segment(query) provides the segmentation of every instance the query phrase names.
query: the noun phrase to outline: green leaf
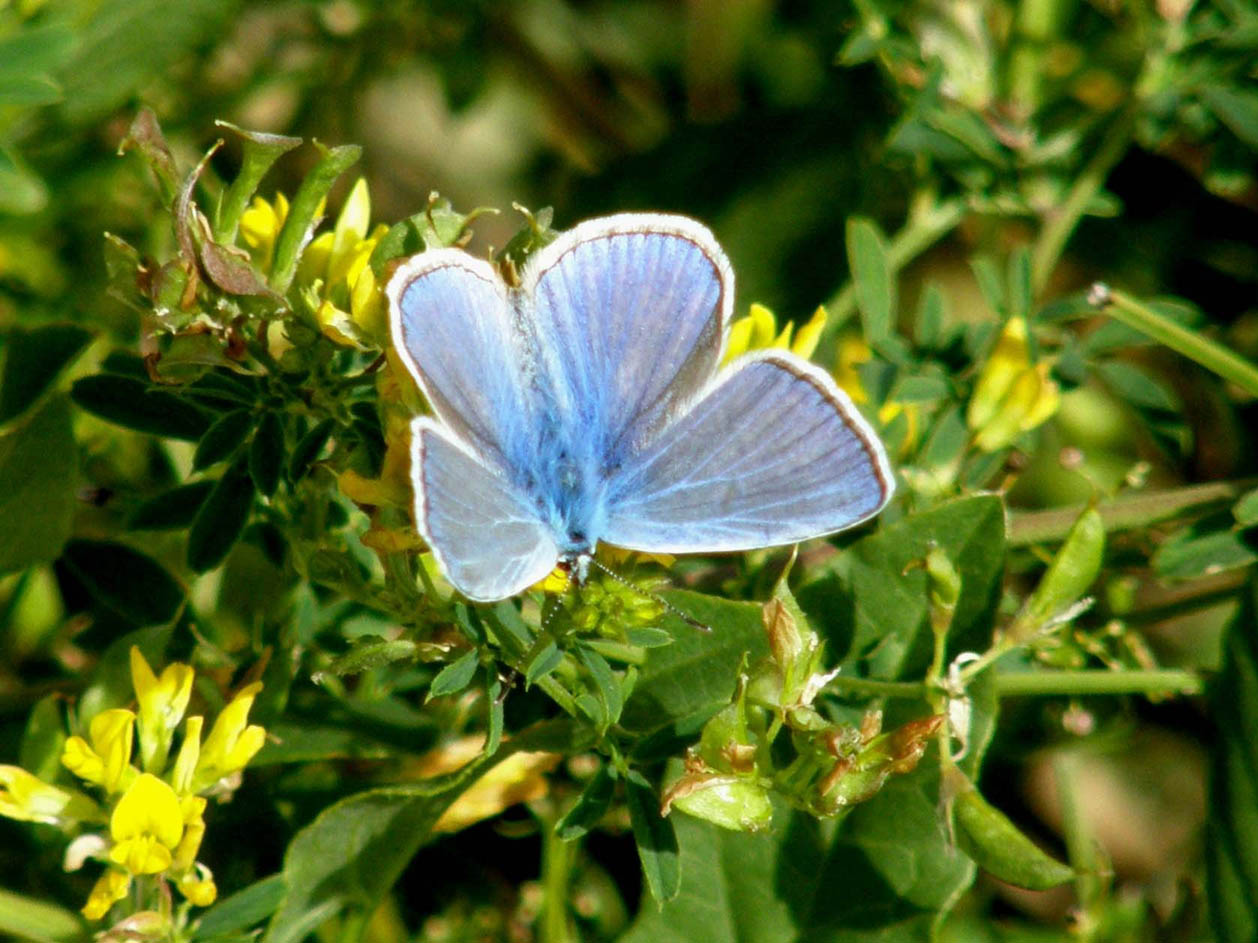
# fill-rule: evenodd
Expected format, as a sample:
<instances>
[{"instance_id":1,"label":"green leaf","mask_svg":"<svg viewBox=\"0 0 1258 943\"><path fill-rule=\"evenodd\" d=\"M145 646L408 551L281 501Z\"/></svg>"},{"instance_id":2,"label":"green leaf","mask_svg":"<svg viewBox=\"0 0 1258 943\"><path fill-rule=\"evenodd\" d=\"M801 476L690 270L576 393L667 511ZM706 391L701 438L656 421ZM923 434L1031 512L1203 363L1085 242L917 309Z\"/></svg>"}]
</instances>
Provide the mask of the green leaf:
<instances>
[{"instance_id":1,"label":"green leaf","mask_svg":"<svg viewBox=\"0 0 1258 943\"><path fill-rule=\"evenodd\" d=\"M128 518L127 527L133 530L167 530L182 529L190 526L214 486L214 482L206 480L193 482L170 489L140 504Z\"/></svg>"},{"instance_id":2,"label":"green leaf","mask_svg":"<svg viewBox=\"0 0 1258 943\"><path fill-rule=\"evenodd\" d=\"M895 314L895 288L894 275L883 235L873 221L860 217L851 217L846 226L846 247L851 275L861 316L865 340L871 345L876 345L889 336L894 326Z\"/></svg>"},{"instance_id":3,"label":"green leaf","mask_svg":"<svg viewBox=\"0 0 1258 943\"><path fill-rule=\"evenodd\" d=\"M76 504L77 452L72 432L70 409L66 397L58 395L49 399L42 408L0 434L0 536L0 574L56 558L71 533Z\"/></svg>"},{"instance_id":4,"label":"green leaf","mask_svg":"<svg viewBox=\"0 0 1258 943\"><path fill-rule=\"evenodd\" d=\"M30 408L52 385L60 373L77 358L92 337L90 332L76 325L66 324L50 324L31 329L14 328L6 337L7 349L3 376L0 380L0 424L7 422Z\"/></svg>"},{"instance_id":5,"label":"green leaf","mask_svg":"<svg viewBox=\"0 0 1258 943\"><path fill-rule=\"evenodd\" d=\"M363 917L371 912L417 850L432 838L432 826L458 796L497 763L518 751L548 750L568 753L588 748L588 740L575 740L573 728L564 721L540 724L515 736L491 757L486 754L454 773L410 785L368 790L331 805L292 839L285 853L283 874L288 896L269 924L263 943L298 943L328 919L349 910Z\"/></svg>"},{"instance_id":6,"label":"green leaf","mask_svg":"<svg viewBox=\"0 0 1258 943\"><path fill-rule=\"evenodd\" d=\"M1181 407L1179 400L1171 390L1138 366L1122 361L1107 361L1096 365L1097 371L1104 383L1120 397L1136 407L1167 413L1177 413Z\"/></svg>"},{"instance_id":7,"label":"green leaf","mask_svg":"<svg viewBox=\"0 0 1258 943\"><path fill-rule=\"evenodd\" d=\"M322 158L306 176L293 199L288 215L277 238L271 275L271 286L281 294L287 290L296 271L297 262L315 223L315 211L340 175L359 159L362 149L356 145L348 145L327 149L316 142L315 146L321 151Z\"/></svg>"},{"instance_id":8,"label":"green leaf","mask_svg":"<svg viewBox=\"0 0 1258 943\"><path fill-rule=\"evenodd\" d=\"M188 566L197 572L203 572L214 568L224 560L243 530L252 508L254 497L254 486L244 459L240 458L224 472L205 501L192 524L188 542Z\"/></svg>"},{"instance_id":9,"label":"green leaf","mask_svg":"<svg viewBox=\"0 0 1258 943\"><path fill-rule=\"evenodd\" d=\"M1211 84L1202 89L1202 98L1219 119L1239 138L1251 148L1258 149L1258 94L1250 88L1240 88L1219 84Z\"/></svg>"},{"instance_id":10,"label":"green leaf","mask_svg":"<svg viewBox=\"0 0 1258 943\"><path fill-rule=\"evenodd\" d=\"M553 639L542 637L535 642L533 649L529 654L525 666L525 684L526 688L530 687L538 681L551 673L563 661L563 653L557 646Z\"/></svg>"},{"instance_id":11,"label":"green leaf","mask_svg":"<svg viewBox=\"0 0 1258 943\"><path fill-rule=\"evenodd\" d=\"M576 802L555 825L556 834L563 840L573 840L582 836L597 824L604 817L614 795L617 777L614 766L610 763L604 763L582 791Z\"/></svg>"},{"instance_id":12,"label":"green leaf","mask_svg":"<svg viewBox=\"0 0 1258 943\"><path fill-rule=\"evenodd\" d=\"M199 442L193 457L193 470L200 470L233 457L245 439L253 425L253 418L249 410L239 409L224 414L211 425Z\"/></svg>"},{"instance_id":13,"label":"green leaf","mask_svg":"<svg viewBox=\"0 0 1258 943\"><path fill-rule=\"evenodd\" d=\"M933 639L928 620L927 577L920 565L930 547L938 547L956 567L961 577L961 592L949 633L950 651L983 650L990 643L995 608L1000 592L1006 541L1003 501L995 494L958 498L924 512L911 515L855 543L847 552L847 578L834 575L801 587L796 596L816 627L826 629L834 655L843 657L844 667L862 665L869 676L885 679L919 678L930 661Z\"/></svg>"},{"instance_id":14,"label":"green leaf","mask_svg":"<svg viewBox=\"0 0 1258 943\"><path fill-rule=\"evenodd\" d=\"M1258 525L1258 488L1245 493L1232 509L1233 515L1239 525L1246 528Z\"/></svg>"},{"instance_id":15,"label":"green leaf","mask_svg":"<svg viewBox=\"0 0 1258 943\"><path fill-rule=\"evenodd\" d=\"M62 23L39 26L24 26L0 39L0 76L30 75L30 74L56 72L72 55L76 41L75 33Z\"/></svg>"},{"instance_id":16,"label":"green leaf","mask_svg":"<svg viewBox=\"0 0 1258 943\"><path fill-rule=\"evenodd\" d=\"M234 241L241 216L264 176L279 157L302 144L302 138L246 130L222 120L214 122L217 126L233 133L241 139L242 157L240 169L223 197L216 216L214 231L216 240L224 244L230 244Z\"/></svg>"},{"instance_id":17,"label":"green leaf","mask_svg":"<svg viewBox=\"0 0 1258 943\"><path fill-rule=\"evenodd\" d=\"M1258 582L1251 580L1242 592L1241 604L1224 637L1222 668L1210 698L1215 721L1208 821L1205 833L1209 911L1217 939L1223 943L1240 943L1253 940L1258 930L1258 746L1252 732L1258 728L1258 638L1253 629L1258 620Z\"/></svg>"},{"instance_id":18,"label":"green leaf","mask_svg":"<svg viewBox=\"0 0 1258 943\"><path fill-rule=\"evenodd\" d=\"M254 883L215 903L197 922L193 940L203 940L247 929L275 913L283 901L286 893L283 875L275 874Z\"/></svg>"},{"instance_id":19,"label":"green leaf","mask_svg":"<svg viewBox=\"0 0 1258 943\"><path fill-rule=\"evenodd\" d=\"M37 702L29 715L19 750L18 765L29 772L46 781L54 781L60 773L62 749L67 738L61 697L57 694L49 694Z\"/></svg>"},{"instance_id":20,"label":"green leaf","mask_svg":"<svg viewBox=\"0 0 1258 943\"><path fill-rule=\"evenodd\" d=\"M324 419L300 438L290 456L289 475L293 482L299 481L308 471L310 466L319 456L335 428L335 422L331 419Z\"/></svg>"},{"instance_id":21,"label":"green leaf","mask_svg":"<svg viewBox=\"0 0 1258 943\"><path fill-rule=\"evenodd\" d=\"M139 626L158 625L170 622L183 603L185 591L169 572L152 558L123 543L78 539L67 544L60 560L78 579L97 602Z\"/></svg>"},{"instance_id":22,"label":"green leaf","mask_svg":"<svg viewBox=\"0 0 1258 943\"><path fill-rule=\"evenodd\" d=\"M1258 545L1252 532L1238 532L1227 526L1230 522L1207 520L1176 532L1159 547L1152 557L1153 570L1161 579L1171 581L1194 579L1201 576L1246 567L1258 560Z\"/></svg>"},{"instance_id":23,"label":"green leaf","mask_svg":"<svg viewBox=\"0 0 1258 943\"><path fill-rule=\"evenodd\" d=\"M273 412L268 412L263 415L254 434L249 453L249 470L258 491L268 497L274 494L279 482L284 463L284 446L285 442L283 424L279 416Z\"/></svg>"},{"instance_id":24,"label":"green leaf","mask_svg":"<svg viewBox=\"0 0 1258 943\"><path fill-rule=\"evenodd\" d=\"M41 943L72 943L90 938L90 932L80 915L51 902L34 899L0 888L0 934L6 938Z\"/></svg>"},{"instance_id":25,"label":"green leaf","mask_svg":"<svg viewBox=\"0 0 1258 943\"><path fill-rule=\"evenodd\" d=\"M50 77L42 75L17 76L0 74L0 106L10 105L32 107L54 103L62 99L62 91L58 83Z\"/></svg>"},{"instance_id":26,"label":"green leaf","mask_svg":"<svg viewBox=\"0 0 1258 943\"><path fill-rule=\"evenodd\" d=\"M973 258L970 264L982 294L991 310L1000 318L1004 318L1009 310L1009 301L1004 280L997 264L992 258L985 256Z\"/></svg>"},{"instance_id":27,"label":"green leaf","mask_svg":"<svg viewBox=\"0 0 1258 943\"><path fill-rule=\"evenodd\" d=\"M479 664L479 652L473 649L466 652L457 659L444 667L433 680L426 700L459 692L466 688L471 681Z\"/></svg>"},{"instance_id":28,"label":"green leaf","mask_svg":"<svg viewBox=\"0 0 1258 943\"><path fill-rule=\"evenodd\" d=\"M626 778L625 790L631 825L646 885L655 901L661 905L675 898L680 890L682 874L677 840L672 820L661 817L658 798L654 790L641 774L631 770Z\"/></svg>"},{"instance_id":29,"label":"green leaf","mask_svg":"<svg viewBox=\"0 0 1258 943\"><path fill-rule=\"evenodd\" d=\"M157 388L137 378L111 374L100 374L79 379L72 387L71 396L79 407L110 422L145 433L190 441L199 441L209 428L209 419L203 411L180 397Z\"/></svg>"},{"instance_id":30,"label":"green leaf","mask_svg":"<svg viewBox=\"0 0 1258 943\"><path fill-rule=\"evenodd\" d=\"M587 646L579 646L576 651L577 656L586 669L594 685L601 708L598 713L602 716L595 718L600 733L605 732L608 726L617 722L623 709L624 702L620 682L603 656Z\"/></svg>"},{"instance_id":31,"label":"green leaf","mask_svg":"<svg viewBox=\"0 0 1258 943\"><path fill-rule=\"evenodd\" d=\"M1011 253L1008 263L1008 277L1010 312L1011 317L1027 317L1031 314L1033 298L1031 254L1027 246L1019 246Z\"/></svg>"},{"instance_id":32,"label":"green leaf","mask_svg":"<svg viewBox=\"0 0 1258 943\"><path fill-rule=\"evenodd\" d=\"M639 734L663 733L675 725L694 733L709 716L729 703L734 694L739 666L745 655L752 663L768 654L767 638L762 623L761 607L755 603L735 602L690 592L670 592L665 597L689 615L714 629L711 633L702 633L672 617L666 622L675 641L670 645L650 649L632 694L625 705L620 722L623 728Z\"/></svg>"},{"instance_id":33,"label":"green leaf","mask_svg":"<svg viewBox=\"0 0 1258 943\"><path fill-rule=\"evenodd\" d=\"M414 641L406 639L387 639L376 636L369 636L357 640L351 650L333 661L328 670L338 676L356 674L402 661L415 660L420 647Z\"/></svg>"},{"instance_id":34,"label":"green leaf","mask_svg":"<svg viewBox=\"0 0 1258 943\"><path fill-rule=\"evenodd\" d=\"M927 943L942 912L973 881L975 866L952 847L937 811L938 777L935 765L926 759L913 774L893 777L875 797L853 808L837 829L801 813L780 814L774 829L750 833L729 831L680 815L676 823L684 877L678 897L659 911L644 905L633 927L621 939L622 943L779 943L788 939L835 943Z\"/></svg>"}]
</instances>

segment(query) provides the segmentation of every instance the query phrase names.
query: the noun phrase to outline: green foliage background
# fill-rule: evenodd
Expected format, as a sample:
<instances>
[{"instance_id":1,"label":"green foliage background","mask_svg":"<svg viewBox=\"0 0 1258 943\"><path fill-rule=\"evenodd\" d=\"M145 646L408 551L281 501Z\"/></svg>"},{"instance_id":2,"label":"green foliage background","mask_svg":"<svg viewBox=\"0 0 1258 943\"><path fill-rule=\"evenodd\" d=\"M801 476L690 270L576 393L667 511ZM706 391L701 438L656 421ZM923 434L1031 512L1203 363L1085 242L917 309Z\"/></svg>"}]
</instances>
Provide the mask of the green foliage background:
<instances>
[{"instance_id":1,"label":"green foliage background","mask_svg":"<svg viewBox=\"0 0 1258 943\"><path fill-rule=\"evenodd\" d=\"M273 735L230 802L211 806L202 858L214 868L221 901L160 938L440 940L1250 940L1258 930L1258 672L1254 593L1258 368L1258 9L1243 0L957 2L710 0L432 0L428 2L0 1L0 760L65 784L60 745L98 710L129 703L128 647L198 667L197 699L215 708L247 678L265 681L253 717ZM703 636L673 619L571 609L552 632L539 628L539 595L483 608L448 599L413 546L362 543L364 533L408 534L406 500L386 492L390 420L407 411L377 380L377 346L337 344L319 329L317 289L222 248L236 237L221 210L259 142L215 123L293 137L256 192L327 198L329 230L358 174L369 182L372 221L394 226L372 264L468 235L470 251L520 253L583 218L630 209L684 212L712 226L738 273L737 316L759 301L801 326L821 303L829 315L813 359L862 390L903 479L895 504L873 525L802 550L676 562L669 598L716 629ZM894 776L881 754L864 801L819 818L781 773L816 746L803 727L737 730L727 713L745 675L786 664L766 639L760 604L772 596L826 643L819 668L841 667L812 706L828 731L855 731L874 708L888 731L964 705L968 752L953 765L946 731ZM35 940L88 938L77 915L95 874L63 871L60 831L0 818L0 932ZM689 747L716 732L757 745L756 771L772 781L773 826L747 834L657 806ZM452 835L433 834L434 822L485 768L529 749L558 753L543 796ZM1029 324L1023 355L1062 396L1040 424L1001 399L1008 434L984 433L973 407L1008 323ZM427 777L421 758L479 732L491 747L463 771ZM189 253L179 237L194 204L219 228ZM275 361L259 324L283 321L297 353ZM1066 884L1029 839L1072 867ZM199 182L187 176L220 137Z\"/></svg>"}]
</instances>

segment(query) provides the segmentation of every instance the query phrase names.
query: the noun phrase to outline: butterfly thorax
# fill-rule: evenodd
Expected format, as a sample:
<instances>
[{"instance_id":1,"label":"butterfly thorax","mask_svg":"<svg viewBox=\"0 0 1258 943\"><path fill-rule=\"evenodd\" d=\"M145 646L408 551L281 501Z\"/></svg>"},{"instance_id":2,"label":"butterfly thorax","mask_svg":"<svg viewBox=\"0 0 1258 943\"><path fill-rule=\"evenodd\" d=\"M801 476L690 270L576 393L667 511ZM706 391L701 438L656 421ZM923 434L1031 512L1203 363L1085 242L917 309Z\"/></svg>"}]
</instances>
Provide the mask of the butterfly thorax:
<instances>
[{"instance_id":1,"label":"butterfly thorax","mask_svg":"<svg viewBox=\"0 0 1258 943\"><path fill-rule=\"evenodd\" d=\"M532 500L542 520L549 528L562 557L573 560L592 553L606 529L607 513L606 506L607 476L597 443L564 434L572 426L558 425L546 429L535 443L536 452L532 461L518 467L531 470L520 484Z\"/></svg>"}]
</instances>

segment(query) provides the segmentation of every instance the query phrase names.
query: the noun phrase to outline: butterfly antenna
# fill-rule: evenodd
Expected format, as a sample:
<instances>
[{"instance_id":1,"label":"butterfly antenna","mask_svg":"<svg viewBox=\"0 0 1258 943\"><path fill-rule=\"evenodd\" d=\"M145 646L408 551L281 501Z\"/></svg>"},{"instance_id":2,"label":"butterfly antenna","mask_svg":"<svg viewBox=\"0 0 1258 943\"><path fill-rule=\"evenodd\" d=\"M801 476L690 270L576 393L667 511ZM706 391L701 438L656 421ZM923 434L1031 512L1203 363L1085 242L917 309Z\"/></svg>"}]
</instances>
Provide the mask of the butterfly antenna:
<instances>
[{"instance_id":1,"label":"butterfly antenna","mask_svg":"<svg viewBox=\"0 0 1258 943\"><path fill-rule=\"evenodd\" d=\"M713 632L711 626L696 619L689 615L657 593L645 589L631 582L591 556L590 561L597 568L615 581L639 595L659 603L668 611L679 618L692 628L707 633Z\"/></svg>"},{"instance_id":2,"label":"butterfly antenna","mask_svg":"<svg viewBox=\"0 0 1258 943\"><path fill-rule=\"evenodd\" d=\"M539 627L539 634L545 633L557 612L562 606L561 600L569 591L572 588L574 580L574 570L570 568L566 570L566 580L562 589L555 597L555 601L543 618Z\"/></svg>"}]
</instances>

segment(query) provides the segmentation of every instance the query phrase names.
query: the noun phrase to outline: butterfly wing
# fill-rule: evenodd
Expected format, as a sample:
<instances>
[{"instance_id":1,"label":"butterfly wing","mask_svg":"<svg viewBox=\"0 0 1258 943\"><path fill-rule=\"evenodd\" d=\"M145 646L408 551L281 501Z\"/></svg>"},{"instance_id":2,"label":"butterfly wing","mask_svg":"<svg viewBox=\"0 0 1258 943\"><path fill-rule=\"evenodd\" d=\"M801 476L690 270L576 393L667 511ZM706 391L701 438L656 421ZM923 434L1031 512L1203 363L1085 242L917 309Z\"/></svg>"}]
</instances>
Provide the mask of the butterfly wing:
<instances>
[{"instance_id":1,"label":"butterfly wing","mask_svg":"<svg viewBox=\"0 0 1258 943\"><path fill-rule=\"evenodd\" d=\"M503 469L510 467L512 445L526 434L531 404L523 374L525 338L518 329L507 289L491 265L454 248L423 252L404 263L389 281L388 290L394 346L419 383L434 412L451 431Z\"/></svg>"},{"instance_id":2,"label":"butterfly wing","mask_svg":"<svg viewBox=\"0 0 1258 943\"><path fill-rule=\"evenodd\" d=\"M442 571L460 593L478 602L502 599L516 594L545 577L557 565L558 551L548 529L542 524L528 500L497 471L487 466L429 417L420 417L412 423L412 475L415 493L416 527L429 545Z\"/></svg>"},{"instance_id":3,"label":"butterfly wing","mask_svg":"<svg viewBox=\"0 0 1258 943\"><path fill-rule=\"evenodd\" d=\"M550 379L556 410L570 425L598 438L592 451L609 463L649 442L709 381L721 357L732 302L733 278L726 258L708 229L684 217L655 214L623 214L581 223L532 257L522 276L521 295L532 300L531 313L542 367Z\"/></svg>"},{"instance_id":4,"label":"butterfly wing","mask_svg":"<svg viewBox=\"0 0 1258 943\"><path fill-rule=\"evenodd\" d=\"M608 526L604 539L614 545L651 552L683 553L737 551L791 543L848 528L871 517L885 505L893 489L892 474L881 444L846 396L823 371L793 355L775 352L750 357L723 373L700 400L665 431L653 445L626 464L611 485Z\"/></svg>"}]
</instances>

